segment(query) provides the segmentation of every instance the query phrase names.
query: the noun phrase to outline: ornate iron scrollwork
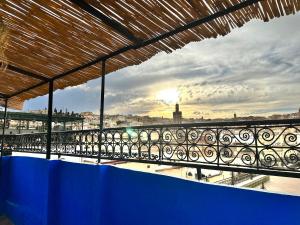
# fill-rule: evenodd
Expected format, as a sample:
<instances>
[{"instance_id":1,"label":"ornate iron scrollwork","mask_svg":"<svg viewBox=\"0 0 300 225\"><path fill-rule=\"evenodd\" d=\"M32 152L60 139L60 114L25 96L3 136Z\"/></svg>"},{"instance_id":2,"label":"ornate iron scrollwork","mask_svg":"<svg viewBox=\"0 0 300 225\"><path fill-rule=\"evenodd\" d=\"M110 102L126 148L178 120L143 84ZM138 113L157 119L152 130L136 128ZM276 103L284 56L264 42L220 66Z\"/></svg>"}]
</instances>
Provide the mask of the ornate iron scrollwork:
<instances>
[{"instance_id":1,"label":"ornate iron scrollwork","mask_svg":"<svg viewBox=\"0 0 300 225\"><path fill-rule=\"evenodd\" d=\"M115 160L129 160L139 162L154 162L164 164L180 163L191 164L192 166L199 165L232 166L237 167L286 171L300 172L300 128L299 121L292 123L276 123L264 121L261 125L259 122L227 123L214 123L212 127L210 124L187 124L159 126L152 126L125 128L114 128L104 129L102 134L97 130L91 130L60 132L54 132L52 136L52 154L86 157L91 157L96 158L100 154L100 158ZM46 153L46 133L39 133L37 134L6 135L4 149L8 149L12 151L16 151L36 153ZM102 144L100 147L100 135L102 135Z\"/></svg>"}]
</instances>

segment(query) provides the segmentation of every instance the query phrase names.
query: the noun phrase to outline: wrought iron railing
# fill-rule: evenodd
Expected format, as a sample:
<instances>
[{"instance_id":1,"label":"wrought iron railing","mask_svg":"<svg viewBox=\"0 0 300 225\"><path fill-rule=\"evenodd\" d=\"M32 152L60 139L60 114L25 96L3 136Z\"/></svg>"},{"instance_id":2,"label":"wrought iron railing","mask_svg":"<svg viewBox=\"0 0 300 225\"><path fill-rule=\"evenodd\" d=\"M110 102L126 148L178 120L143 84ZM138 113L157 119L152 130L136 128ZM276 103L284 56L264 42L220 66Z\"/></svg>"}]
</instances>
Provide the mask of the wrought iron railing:
<instances>
[{"instance_id":1,"label":"wrought iron railing","mask_svg":"<svg viewBox=\"0 0 300 225\"><path fill-rule=\"evenodd\" d=\"M67 132L53 132L52 137L52 147L51 154L95 158L99 157L102 159L163 164L236 171L300 177L300 120L277 120L273 121L250 121L170 125L155 125L151 126L103 129L101 145L100 140L100 130L71 131ZM5 136L5 144L4 149L14 152L46 153L46 133L37 133L35 134L9 135ZM102 150L99 155L100 144Z\"/></svg>"}]
</instances>

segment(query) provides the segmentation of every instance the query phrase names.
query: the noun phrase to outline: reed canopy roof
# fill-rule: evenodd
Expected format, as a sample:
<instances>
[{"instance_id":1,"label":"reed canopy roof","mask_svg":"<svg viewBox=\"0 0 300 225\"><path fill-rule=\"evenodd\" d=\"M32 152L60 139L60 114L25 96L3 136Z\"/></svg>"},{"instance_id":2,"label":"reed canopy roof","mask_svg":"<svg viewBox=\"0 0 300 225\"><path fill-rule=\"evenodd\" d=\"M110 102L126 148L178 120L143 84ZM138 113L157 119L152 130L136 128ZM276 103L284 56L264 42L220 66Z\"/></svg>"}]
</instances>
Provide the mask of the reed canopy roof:
<instances>
[{"instance_id":1,"label":"reed canopy roof","mask_svg":"<svg viewBox=\"0 0 300 225\"><path fill-rule=\"evenodd\" d=\"M158 53L163 51L169 53L184 46L188 43L226 35L233 29L241 26L253 19L268 21L272 18L293 14L300 10L300 0L145 0L141 1L131 0L38 0L31 1L25 0L0 0L0 17L8 30L8 44L5 50L6 62L6 69L0 72L0 104L4 105L4 99L8 97L8 104L10 108L21 109L25 100L44 95L48 93L48 81L54 81L54 90L81 84L101 76L101 62L106 61L106 74L128 66L140 64Z\"/></svg>"}]
</instances>

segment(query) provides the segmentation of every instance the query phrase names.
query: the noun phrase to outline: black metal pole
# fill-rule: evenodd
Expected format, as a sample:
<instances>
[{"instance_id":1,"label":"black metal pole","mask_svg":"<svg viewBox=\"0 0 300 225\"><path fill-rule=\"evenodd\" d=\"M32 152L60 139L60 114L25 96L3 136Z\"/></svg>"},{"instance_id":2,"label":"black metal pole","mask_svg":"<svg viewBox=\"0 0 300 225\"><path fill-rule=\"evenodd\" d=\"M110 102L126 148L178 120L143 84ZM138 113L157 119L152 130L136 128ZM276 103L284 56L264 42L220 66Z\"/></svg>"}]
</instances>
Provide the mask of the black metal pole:
<instances>
[{"instance_id":1,"label":"black metal pole","mask_svg":"<svg viewBox=\"0 0 300 225\"><path fill-rule=\"evenodd\" d=\"M231 171L231 185L235 185L235 182L234 173L235 172Z\"/></svg>"},{"instance_id":2,"label":"black metal pole","mask_svg":"<svg viewBox=\"0 0 300 225\"><path fill-rule=\"evenodd\" d=\"M201 180L202 176L201 168L199 167L197 167L197 179L200 180Z\"/></svg>"},{"instance_id":3,"label":"black metal pole","mask_svg":"<svg viewBox=\"0 0 300 225\"><path fill-rule=\"evenodd\" d=\"M7 112L8 100L6 97L5 102L5 108L3 122L2 134L1 147L1 152L0 157L2 157L4 149L4 139L5 131L7 116Z\"/></svg>"},{"instance_id":4,"label":"black metal pole","mask_svg":"<svg viewBox=\"0 0 300 225\"><path fill-rule=\"evenodd\" d=\"M105 86L105 76L106 72L105 70L105 66L106 60L102 61L102 71L101 88L100 105L100 122L99 126L100 130L99 145L98 159L98 163L100 163L101 159L101 154L102 140L102 136L104 120L104 104Z\"/></svg>"},{"instance_id":5,"label":"black metal pole","mask_svg":"<svg viewBox=\"0 0 300 225\"><path fill-rule=\"evenodd\" d=\"M53 81L50 81L49 84L48 104L48 111L47 128L47 137L46 154L46 159L50 159L51 155L51 141L52 125L52 121L53 103Z\"/></svg>"}]
</instances>

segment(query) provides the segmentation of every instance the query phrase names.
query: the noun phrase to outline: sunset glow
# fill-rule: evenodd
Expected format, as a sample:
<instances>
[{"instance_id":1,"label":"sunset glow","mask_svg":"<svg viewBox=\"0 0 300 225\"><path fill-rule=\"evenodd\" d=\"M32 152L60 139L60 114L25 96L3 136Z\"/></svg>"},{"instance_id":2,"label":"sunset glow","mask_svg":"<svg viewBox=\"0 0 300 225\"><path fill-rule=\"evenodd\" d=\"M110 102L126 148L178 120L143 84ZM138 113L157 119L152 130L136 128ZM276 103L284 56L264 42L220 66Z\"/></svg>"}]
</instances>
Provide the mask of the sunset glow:
<instances>
[{"instance_id":1,"label":"sunset glow","mask_svg":"<svg viewBox=\"0 0 300 225\"><path fill-rule=\"evenodd\" d=\"M173 88L171 89L165 89L158 92L156 98L159 101L161 101L167 104L173 104L178 103L179 99L179 91L178 93L177 89Z\"/></svg>"}]
</instances>

